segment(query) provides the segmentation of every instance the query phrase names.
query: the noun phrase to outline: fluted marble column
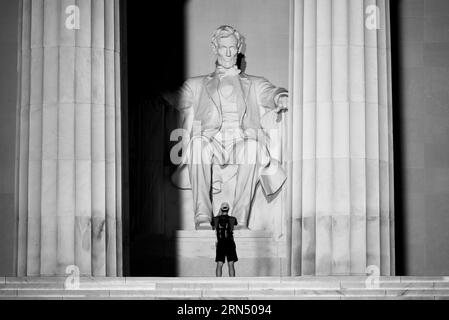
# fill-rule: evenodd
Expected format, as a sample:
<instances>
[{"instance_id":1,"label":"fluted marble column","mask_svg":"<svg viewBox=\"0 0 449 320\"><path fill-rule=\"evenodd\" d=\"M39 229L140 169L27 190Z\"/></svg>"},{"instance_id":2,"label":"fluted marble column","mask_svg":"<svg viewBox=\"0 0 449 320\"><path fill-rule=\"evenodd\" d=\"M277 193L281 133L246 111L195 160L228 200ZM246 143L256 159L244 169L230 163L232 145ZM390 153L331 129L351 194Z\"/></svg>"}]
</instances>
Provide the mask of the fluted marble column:
<instances>
[{"instance_id":1,"label":"fluted marble column","mask_svg":"<svg viewBox=\"0 0 449 320\"><path fill-rule=\"evenodd\" d=\"M21 0L20 102L20 116L18 200L18 275L63 275L67 266L73 265L79 266L81 275L106 276L116 276L122 274L121 213L120 109L119 0Z\"/></svg>"},{"instance_id":2,"label":"fluted marble column","mask_svg":"<svg viewBox=\"0 0 449 320\"><path fill-rule=\"evenodd\" d=\"M287 235L290 240L288 268L291 275L345 275L366 274L368 266L377 266L381 275L394 275L393 143L392 132L391 66L389 28L389 0L291 0L291 7L291 67L290 86L292 110L289 114L289 129L288 149L292 160L289 164L288 222L291 226ZM376 18L376 5L379 14Z\"/></svg>"}]
</instances>

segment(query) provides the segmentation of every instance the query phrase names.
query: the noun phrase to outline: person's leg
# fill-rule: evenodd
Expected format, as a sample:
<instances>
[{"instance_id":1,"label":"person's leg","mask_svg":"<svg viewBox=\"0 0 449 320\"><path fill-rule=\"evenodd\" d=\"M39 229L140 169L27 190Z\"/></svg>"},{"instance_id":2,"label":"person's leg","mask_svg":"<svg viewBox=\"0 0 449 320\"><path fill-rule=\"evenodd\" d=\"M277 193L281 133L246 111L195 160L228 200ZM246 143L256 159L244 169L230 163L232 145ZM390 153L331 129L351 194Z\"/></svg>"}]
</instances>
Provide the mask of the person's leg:
<instances>
[{"instance_id":1,"label":"person's leg","mask_svg":"<svg viewBox=\"0 0 449 320\"><path fill-rule=\"evenodd\" d=\"M235 277L235 274L234 261L228 261L228 265L229 277Z\"/></svg>"},{"instance_id":2,"label":"person's leg","mask_svg":"<svg viewBox=\"0 0 449 320\"><path fill-rule=\"evenodd\" d=\"M216 277L222 277L222 272L223 262L219 261L217 262L216 271Z\"/></svg>"},{"instance_id":3,"label":"person's leg","mask_svg":"<svg viewBox=\"0 0 449 320\"><path fill-rule=\"evenodd\" d=\"M234 263L239 260L238 259L236 250L236 246L234 240L231 239L226 242L226 253L228 264L228 268L229 276L231 277L235 277L235 272Z\"/></svg>"},{"instance_id":4,"label":"person's leg","mask_svg":"<svg viewBox=\"0 0 449 320\"><path fill-rule=\"evenodd\" d=\"M215 260L217 264L216 267L216 275L217 277L221 277L222 275L222 268L225 261L225 256L226 252L225 243L222 241L218 240L216 243L216 256Z\"/></svg>"}]
</instances>

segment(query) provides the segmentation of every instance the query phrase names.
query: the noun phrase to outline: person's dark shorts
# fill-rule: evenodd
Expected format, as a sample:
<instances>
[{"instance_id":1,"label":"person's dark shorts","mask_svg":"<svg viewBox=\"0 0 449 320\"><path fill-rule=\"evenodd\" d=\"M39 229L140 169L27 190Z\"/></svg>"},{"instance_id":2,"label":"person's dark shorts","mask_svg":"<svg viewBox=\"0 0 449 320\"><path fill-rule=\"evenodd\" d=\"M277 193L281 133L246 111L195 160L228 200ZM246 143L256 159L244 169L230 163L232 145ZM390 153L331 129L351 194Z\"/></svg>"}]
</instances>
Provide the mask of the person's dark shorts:
<instances>
[{"instance_id":1,"label":"person's dark shorts","mask_svg":"<svg viewBox=\"0 0 449 320\"><path fill-rule=\"evenodd\" d=\"M234 262L238 261L238 259L236 251L236 246L234 240L218 240L216 244L216 257L215 261L218 262L225 262L226 257L228 262Z\"/></svg>"}]
</instances>

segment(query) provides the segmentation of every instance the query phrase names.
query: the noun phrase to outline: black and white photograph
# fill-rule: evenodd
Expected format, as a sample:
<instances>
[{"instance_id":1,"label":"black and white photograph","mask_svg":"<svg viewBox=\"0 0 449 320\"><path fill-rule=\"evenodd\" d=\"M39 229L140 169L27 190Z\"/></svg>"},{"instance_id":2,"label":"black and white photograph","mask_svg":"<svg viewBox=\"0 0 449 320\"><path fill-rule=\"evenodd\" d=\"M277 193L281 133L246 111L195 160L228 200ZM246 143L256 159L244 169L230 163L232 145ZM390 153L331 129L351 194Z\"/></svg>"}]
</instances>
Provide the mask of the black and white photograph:
<instances>
[{"instance_id":1,"label":"black and white photograph","mask_svg":"<svg viewBox=\"0 0 449 320\"><path fill-rule=\"evenodd\" d=\"M449 300L449 0L177 0L155 1L108 0L0 0L0 300L172 300L163 319L246 318L268 319L281 311L277 299L297 303L307 300L348 300Z\"/></svg>"}]
</instances>

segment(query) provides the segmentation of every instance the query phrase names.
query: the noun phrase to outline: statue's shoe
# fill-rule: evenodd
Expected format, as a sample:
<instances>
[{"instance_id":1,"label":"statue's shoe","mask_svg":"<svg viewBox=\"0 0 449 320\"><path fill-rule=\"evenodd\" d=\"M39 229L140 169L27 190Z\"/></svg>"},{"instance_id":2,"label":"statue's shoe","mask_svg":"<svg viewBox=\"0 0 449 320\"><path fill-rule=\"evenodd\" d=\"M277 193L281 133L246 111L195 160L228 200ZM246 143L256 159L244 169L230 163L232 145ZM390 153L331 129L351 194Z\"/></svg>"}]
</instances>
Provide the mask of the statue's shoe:
<instances>
[{"instance_id":1,"label":"statue's shoe","mask_svg":"<svg viewBox=\"0 0 449 320\"><path fill-rule=\"evenodd\" d=\"M195 226L195 230L212 230L210 223L199 223L201 224L196 224Z\"/></svg>"},{"instance_id":2,"label":"statue's shoe","mask_svg":"<svg viewBox=\"0 0 449 320\"><path fill-rule=\"evenodd\" d=\"M195 229L198 230L207 230L211 229L211 224L210 226L211 218L209 215L202 214L198 214L196 215L195 216Z\"/></svg>"}]
</instances>

